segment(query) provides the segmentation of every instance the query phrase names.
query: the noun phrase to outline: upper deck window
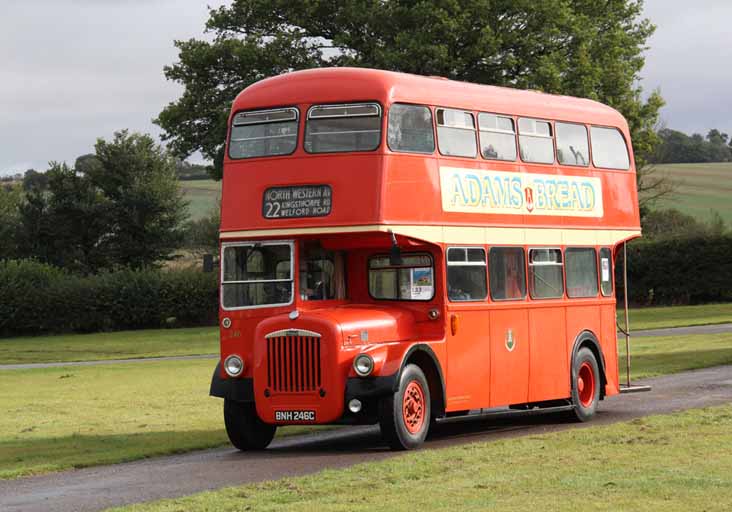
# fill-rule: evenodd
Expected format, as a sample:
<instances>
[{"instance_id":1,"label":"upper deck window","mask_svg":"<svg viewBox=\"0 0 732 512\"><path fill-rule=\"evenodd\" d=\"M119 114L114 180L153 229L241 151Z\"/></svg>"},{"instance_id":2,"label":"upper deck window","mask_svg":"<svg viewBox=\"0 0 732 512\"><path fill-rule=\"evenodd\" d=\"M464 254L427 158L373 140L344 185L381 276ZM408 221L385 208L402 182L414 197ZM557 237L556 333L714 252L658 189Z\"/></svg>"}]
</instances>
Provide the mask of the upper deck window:
<instances>
[{"instance_id":1,"label":"upper deck window","mask_svg":"<svg viewBox=\"0 0 732 512\"><path fill-rule=\"evenodd\" d=\"M450 156L475 157L477 153L475 134L475 121L472 113L459 110L445 109L437 109L436 113L437 119L437 125L438 145L441 154Z\"/></svg>"},{"instance_id":2,"label":"upper deck window","mask_svg":"<svg viewBox=\"0 0 732 512\"><path fill-rule=\"evenodd\" d=\"M587 128L583 125L578 124L555 122L556 133L557 155L559 163L566 165L577 166L589 166L589 147L587 135Z\"/></svg>"},{"instance_id":3,"label":"upper deck window","mask_svg":"<svg viewBox=\"0 0 732 512\"><path fill-rule=\"evenodd\" d=\"M224 309L265 306L284 305L292 303L293 293L292 244L280 242L265 242L224 246L222 255L221 298Z\"/></svg>"},{"instance_id":4,"label":"upper deck window","mask_svg":"<svg viewBox=\"0 0 732 512\"><path fill-rule=\"evenodd\" d=\"M370 151L375 150L379 145L381 130L381 107L374 103L323 105L310 107L305 133L305 151L312 153Z\"/></svg>"},{"instance_id":5,"label":"upper deck window","mask_svg":"<svg viewBox=\"0 0 732 512\"><path fill-rule=\"evenodd\" d=\"M554 150L551 124L547 121L525 118L519 118L519 139L521 159L526 162L550 164L554 162Z\"/></svg>"},{"instance_id":6,"label":"upper deck window","mask_svg":"<svg viewBox=\"0 0 732 512\"><path fill-rule=\"evenodd\" d=\"M428 107L415 105L401 104L394 104L389 108L387 141L391 151L400 152L425 153L430 154L434 152L435 145L431 111Z\"/></svg>"},{"instance_id":7,"label":"upper deck window","mask_svg":"<svg viewBox=\"0 0 732 512\"><path fill-rule=\"evenodd\" d=\"M483 158L487 159L512 161L516 159L516 146L514 120L509 117L492 114L480 113L478 117L480 145Z\"/></svg>"},{"instance_id":8,"label":"upper deck window","mask_svg":"<svg viewBox=\"0 0 732 512\"><path fill-rule=\"evenodd\" d=\"M591 126L591 140L593 156L593 162L596 167L611 169L628 170L630 166L628 152L628 150L623 136L618 129Z\"/></svg>"},{"instance_id":9,"label":"upper deck window","mask_svg":"<svg viewBox=\"0 0 732 512\"><path fill-rule=\"evenodd\" d=\"M229 156L233 159L237 159L291 154L295 150L297 143L298 119L298 110L294 108L277 109L245 112L238 112L233 118L229 148Z\"/></svg>"}]
</instances>

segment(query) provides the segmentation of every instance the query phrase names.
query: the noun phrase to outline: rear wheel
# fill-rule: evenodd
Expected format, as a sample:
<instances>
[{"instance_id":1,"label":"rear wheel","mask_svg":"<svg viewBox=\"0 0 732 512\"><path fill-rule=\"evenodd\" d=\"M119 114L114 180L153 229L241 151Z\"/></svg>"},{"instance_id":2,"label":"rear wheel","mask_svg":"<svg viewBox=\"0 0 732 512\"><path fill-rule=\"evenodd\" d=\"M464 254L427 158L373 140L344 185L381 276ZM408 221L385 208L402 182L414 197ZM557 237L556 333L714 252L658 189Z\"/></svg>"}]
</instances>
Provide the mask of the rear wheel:
<instances>
[{"instance_id":1,"label":"rear wheel","mask_svg":"<svg viewBox=\"0 0 732 512\"><path fill-rule=\"evenodd\" d=\"M431 415L430 396L428 384L425 375L419 367L413 364L408 364L401 373L398 389L394 394L382 399L379 404L379 421L382 435L392 449L399 450L413 449L419 446L425 439L429 430Z\"/></svg>"},{"instance_id":2,"label":"rear wheel","mask_svg":"<svg viewBox=\"0 0 732 512\"><path fill-rule=\"evenodd\" d=\"M574 419L584 422L589 420L595 415L599 401L601 380L598 363L593 352L588 347L583 347L575 355L572 367L572 403L574 406L573 415Z\"/></svg>"},{"instance_id":3,"label":"rear wheel","mask_svg":"<svg viewBox=\"0 0 732 512\"><path fill-rule=\"evenodd\" d=\"M232 445L241 451L261 450L267 447L271 442L274 436L276 429L276 425L270 425L265 423L257 416L255 404L252 402L247 403L224 399L224 416L226 431Z\"/></svg>"}]
</instances>

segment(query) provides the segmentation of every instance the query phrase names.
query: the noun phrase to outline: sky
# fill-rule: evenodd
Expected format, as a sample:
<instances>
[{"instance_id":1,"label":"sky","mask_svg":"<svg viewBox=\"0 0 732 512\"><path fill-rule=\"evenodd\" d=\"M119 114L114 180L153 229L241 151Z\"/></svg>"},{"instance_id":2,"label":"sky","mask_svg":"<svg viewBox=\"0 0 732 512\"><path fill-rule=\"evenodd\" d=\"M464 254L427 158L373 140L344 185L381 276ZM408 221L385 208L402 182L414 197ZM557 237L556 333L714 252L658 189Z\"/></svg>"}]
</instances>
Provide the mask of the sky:
<instances>
[{"instance_id":1,"label":"sky","mask_svg":"<svg viewBox=\"0 0 732 512\"><path fill-rule=\"evenodd\" d=\"M163 67L176 61L178 52L173 45L174 39L202 38L208 4L215 7L229 1L220 0L0 0L0 175L32 169L46 170L49 161L66 161L72 165L77 156L91 152L97 137L111 138L114 132L123 128L159 135L160 131L152 121L166 104L178 98L182 90L179 85L163 78ZM662 112L662 125L682 131L706 133L712 126L732 134L732 65L732 31L728 28L732 15L732 3L728 0L646 0L645 15L659 27L649 43L641 85L647 91L659 88L667 103Z\"/></svg>"}]
</instances>

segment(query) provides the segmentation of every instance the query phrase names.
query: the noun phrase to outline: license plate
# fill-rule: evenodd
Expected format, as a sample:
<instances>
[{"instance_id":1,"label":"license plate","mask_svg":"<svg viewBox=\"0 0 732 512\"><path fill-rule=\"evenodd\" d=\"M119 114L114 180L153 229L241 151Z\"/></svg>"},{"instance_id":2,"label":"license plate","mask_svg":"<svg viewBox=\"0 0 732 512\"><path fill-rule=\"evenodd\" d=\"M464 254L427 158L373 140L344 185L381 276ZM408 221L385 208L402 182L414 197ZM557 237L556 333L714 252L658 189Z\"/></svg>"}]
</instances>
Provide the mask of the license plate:
<instances>
[{"instance_id":1,"label":"license plate","mask_svg":"<svg viewBox=\"0 0 732 512\"><path fill-rule=\"evenodd\" d=\"M313 410L279 410L275 412L275 421L282 422L316 422L316 412Z\"/></svg>"}]
</instances>

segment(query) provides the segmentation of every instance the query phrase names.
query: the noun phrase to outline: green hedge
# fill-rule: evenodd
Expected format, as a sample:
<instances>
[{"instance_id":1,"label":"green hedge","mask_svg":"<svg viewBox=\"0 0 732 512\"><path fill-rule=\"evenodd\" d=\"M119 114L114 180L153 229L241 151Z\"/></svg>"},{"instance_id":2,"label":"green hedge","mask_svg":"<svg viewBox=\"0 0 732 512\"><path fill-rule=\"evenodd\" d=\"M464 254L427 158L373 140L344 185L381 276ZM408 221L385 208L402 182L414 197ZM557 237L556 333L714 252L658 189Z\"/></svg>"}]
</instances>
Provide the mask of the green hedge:
<instances>
[{"instance_id":1,"label":"green hedge","mask_svg":"<svg viewBox=\"0 0 732 512\"><path fill-rule=\"evenodd\" d=\"M670 240L639 240L628 245L628 255L629 302L641 305L660 305L693 304L732 301L732 235L724 235ZM622 271L622 255L617 264L618 272ZM618 273L620 280L622 284L622 274Z\"/></svg>"},{"instance_id":2,"label":"green hedge","mask_svg":"<svg viewBox=\"0 0 732 512\"><path fill-rule=\"evenodd\" d=\"M218 300L216 275L195 270L123 270L84 277L66 273L56 268L30 260L0 261L0 336L9 336L67 332L85 332L181 326L215 325L217 316Z\"/></svg>"}]
</instances>

